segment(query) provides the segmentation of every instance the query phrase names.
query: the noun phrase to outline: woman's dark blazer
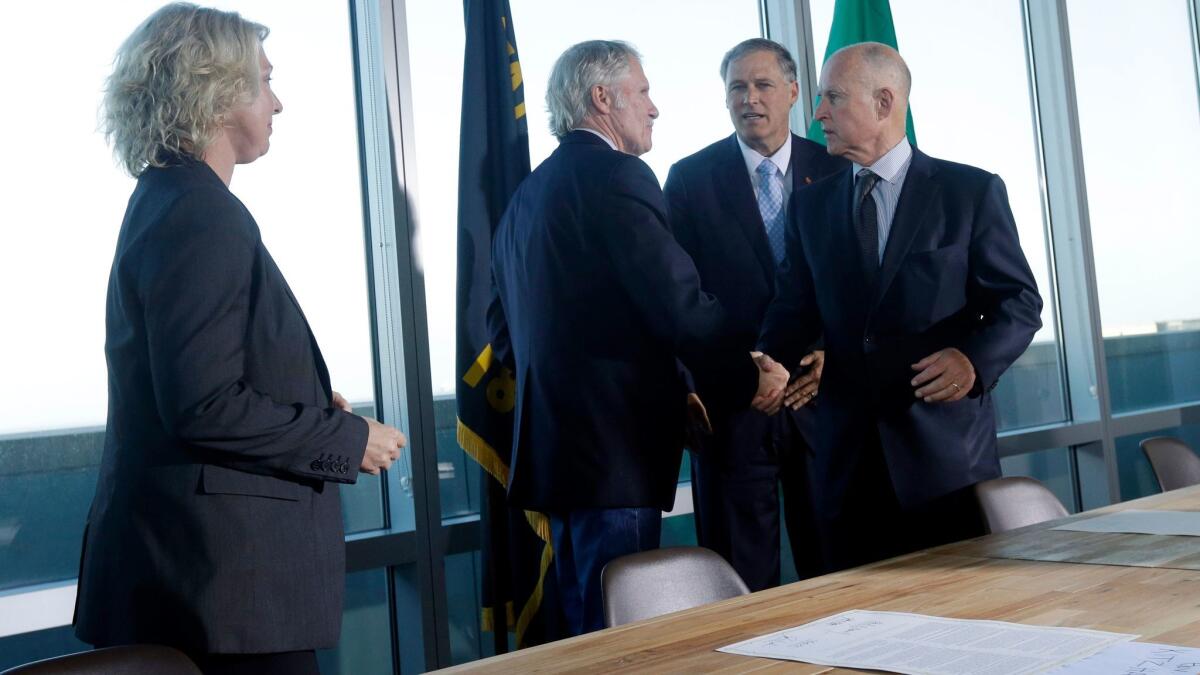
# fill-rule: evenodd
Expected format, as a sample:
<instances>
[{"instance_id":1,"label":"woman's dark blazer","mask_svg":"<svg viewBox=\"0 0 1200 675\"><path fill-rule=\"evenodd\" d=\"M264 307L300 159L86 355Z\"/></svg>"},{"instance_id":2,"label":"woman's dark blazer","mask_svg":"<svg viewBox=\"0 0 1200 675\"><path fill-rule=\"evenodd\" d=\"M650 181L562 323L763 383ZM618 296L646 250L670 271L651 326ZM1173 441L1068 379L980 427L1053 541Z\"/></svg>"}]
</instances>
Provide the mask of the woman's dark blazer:
<instances>
[{"instance_id":1,"label":"woman's dark blazer","mask_svg":"<svg viewBox=\"0 0 1200 675\"><path fill-rule=\"evenodd\" d=\"M83 541L75 628L80 639L98 646L127 643L162 643L210 653L262 653L335 646L339 637L344 583L344 541L337 483L354 483L369 432L363 419L332 407L328 372L302 312L262 241L253 217L205 163L182 158L168 167L147 169L139 179L121 227L108 287L106 351L109 399L104 455Z\"/></svg>"}]
</instances>

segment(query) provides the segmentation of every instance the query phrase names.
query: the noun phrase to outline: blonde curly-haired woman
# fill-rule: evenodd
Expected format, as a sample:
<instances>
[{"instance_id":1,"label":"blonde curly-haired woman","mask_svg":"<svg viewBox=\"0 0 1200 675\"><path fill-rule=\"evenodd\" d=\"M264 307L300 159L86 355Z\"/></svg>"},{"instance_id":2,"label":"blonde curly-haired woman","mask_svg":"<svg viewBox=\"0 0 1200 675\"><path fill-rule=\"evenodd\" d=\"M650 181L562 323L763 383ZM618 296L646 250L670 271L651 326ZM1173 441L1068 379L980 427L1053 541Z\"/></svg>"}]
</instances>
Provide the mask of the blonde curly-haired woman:
<instances>
[{"instance_id":1,"label":"blonde curly-haired woman","mask_svg":"<svg viewBox=\"0 0 1200 675\"><path fill-rule=\"evenodd\" d=\"M120 232L108 287L106 355L108 364L109 409L103 460L84 538L76 613L76 634L96 646L155 642L181 648L207 673L317 673L315 649L335 646L339 638L344 584L344 543L337 483L353 483L360 471L375 474L395 460L406 440L397 429L353 414L345 400L330 388L329 374L300 307L262 241L255 220L229 189L235 165L253 162L269 150L272 117L283 110L270 85L271 66L261 45L268 30L233 13L174 3L149 16L120 47L105 91L103 127L122 165L137 181Z\"/></svg>"}]
</instances>

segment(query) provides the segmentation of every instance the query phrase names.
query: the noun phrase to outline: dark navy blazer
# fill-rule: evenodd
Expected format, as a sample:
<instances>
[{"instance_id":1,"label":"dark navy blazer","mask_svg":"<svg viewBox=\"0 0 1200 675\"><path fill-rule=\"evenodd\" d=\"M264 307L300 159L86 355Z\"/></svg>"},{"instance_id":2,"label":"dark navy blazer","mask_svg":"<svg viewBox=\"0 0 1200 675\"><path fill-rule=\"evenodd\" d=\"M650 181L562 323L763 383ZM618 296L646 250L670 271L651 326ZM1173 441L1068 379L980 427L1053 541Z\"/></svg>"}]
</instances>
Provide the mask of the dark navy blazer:
<instances>
[{"instance_id":1,"label":"dark navy blazer","mask_svg":"<svg viewBox=\"0 0 1200 675\"><path fill-rule=\"evenodd\" d=\"M604 140L586 130L568 133L554 153L524 180L514 195L493 238L493 274L497 298L489 322L496 354L514 368L517 386L509 496L514 505L551 511L585 508L671 507L682 453L686 392L677 373L676 356L689 365L711 362L706 370L726 384L723 395L746 405L757 387L757 368L723 333L726 316L715 299L701 290L696 267L668 230L663 195L654 174L641 159L611 149Z\"/></svg>"},{"instance_id":2,"label":"dark navy blazer","mask_svg":"<svg viewBox=\"0 0 1200 675\"><path fill-rule=\"evenodd\" d=\"M991 393L1002 373L1021 355L1040 326L1041 299L1019 241L1003 183L999 177L969 166L934 159L914 149L875 287L865 288L858 270L857 245L851 221L853 178L848 169L795 194L787 238L787 259L780 271L776 296L765 318L760 347L787 364L802 356L804 347L823 331L826 359L817 418L815 481L825 513L835 512L843 499L864 497L845 494L851 470L870 441L867 430L876 429L896 494L903 506L914 505L1000 474ZM956 402L927 404L914 398L911 364L936 351L955 346L969 358L978 375L971 396Z\"/></svg>"},{"instance_id":3,"label":"dark navy blazer","mask_svg":"<svg viewBox=\"0 0 1200 675\"><path fill-rule=\"evenodd\" d=\"M713 294L727 311L729 327L739 348L747 351L755 348L767 308L774 294L777 265L771 253L757 201L741 149L735 133L681 160L672 167L664 187L673 234L695 262L705 290ZM790 167L793 183L793 194L824 177L848 167L846 160L829 155L822 146L792 134ZM761 444L767 420L766 415L755 415L756 424L738 423L738 432L748 443ZM711 407L709 411L717 440L726 436L728 412ZM807 434L809 410L783 413L795 417ZM725 438L718 446L737 446L741 438ZM708 400L707 392L700 392L703 399ZM797 363L784 363L790 368Z\"/></svg>"},{"instance_id":4,"label":"dark navy blazer","mask_svg":"<svg viewBox=\"0 0 1200 675\"><path fill-rule=\"evenodd\" d=\"M337 483L354 483L366 444L367 424L360 418L332 407L329 376L309 327L281 272L265 248L252 216L205 163L183 158L171 167L147 169L139 178L120 231L108 286L106 352L108 365L109 409L104 452L83 546L76 611L76 634L94 645L158 643L209 653L262 653L333 647L339 640L344 583L344 541Z\"/></svg>"}]
</instances>

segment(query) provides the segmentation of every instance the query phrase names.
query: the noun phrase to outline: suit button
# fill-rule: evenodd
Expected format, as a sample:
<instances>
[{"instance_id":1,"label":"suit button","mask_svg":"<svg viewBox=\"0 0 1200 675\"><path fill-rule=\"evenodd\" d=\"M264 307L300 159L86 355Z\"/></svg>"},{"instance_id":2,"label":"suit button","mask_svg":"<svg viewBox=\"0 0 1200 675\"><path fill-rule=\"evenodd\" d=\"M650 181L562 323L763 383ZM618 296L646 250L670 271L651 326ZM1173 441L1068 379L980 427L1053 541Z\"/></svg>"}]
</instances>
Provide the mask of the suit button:
<instances>
[{"instance_id":1,"label":"suit button","mask_svg":"<svg viewBox=\"0 0 1200 675\"><path fill-rule=\"evenodd\" d=\"M322 465L320 460L314 459L310 464L310 469L313 471L322 471Z\"/></svg>"},{"instance_id":2,"label":"suit button","mask_svg":"<svg viewBox=\"0 0 1200 675\"><path fill-rule=\"evenodd\" d=\"M322 466L323 470L327 472L331 471L332 463L330 460L327 459L322 461Z\"/></svg>"},{"instance_id":3,"label":"suit button","mask_svg":"<svg viewBox=\"0 0 1200 675\"><path fill-rule=\"evenodd\" d=\"M349 467L348 463L342 463L339 467L339 473L344 474L348 473Z\"/></svg>"},{"instance_id":4,"label":"suit button","mask_svg":"<svg viewBox=\"0 0 1200 675\"><path fill-rule=\"evenodd\" d=\"M874 336L870 334L867 334L864 338L864 344L871 345L874 341Z\"/></svg>"}]
</instances>

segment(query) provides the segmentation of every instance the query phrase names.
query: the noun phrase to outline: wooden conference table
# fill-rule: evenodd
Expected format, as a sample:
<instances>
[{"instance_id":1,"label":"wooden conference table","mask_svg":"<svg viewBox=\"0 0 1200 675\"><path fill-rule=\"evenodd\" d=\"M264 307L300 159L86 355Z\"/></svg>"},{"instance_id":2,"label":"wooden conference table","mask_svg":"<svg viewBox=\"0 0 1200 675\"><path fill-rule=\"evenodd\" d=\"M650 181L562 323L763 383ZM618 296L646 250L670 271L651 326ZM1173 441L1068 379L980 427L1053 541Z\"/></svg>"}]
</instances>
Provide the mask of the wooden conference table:
<instances>
[{"instance_id":1,"label":"wooden conference table","mask_svg":"<svg viewBox=\"0 0 1200 675\"><path fill-rule=\"evenodd\" d=\"M774 673L864 672L715 652L716 648L795 626L849 609L900 611L964 619L989 619L1048 626L1068 626L1142 635L1141 641L1200 647L1200 537L1046 531L1058 523L1126 509L1200 510L1200 490L1197 486L1097 509L1065 519L949 545L664 616L462 665L447 672L530 673L548 672L661 673L667 672Z\"/></svg>"}]
</instances>

